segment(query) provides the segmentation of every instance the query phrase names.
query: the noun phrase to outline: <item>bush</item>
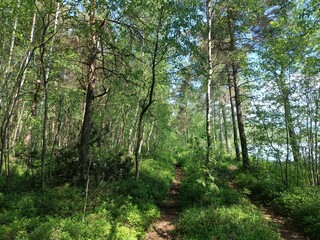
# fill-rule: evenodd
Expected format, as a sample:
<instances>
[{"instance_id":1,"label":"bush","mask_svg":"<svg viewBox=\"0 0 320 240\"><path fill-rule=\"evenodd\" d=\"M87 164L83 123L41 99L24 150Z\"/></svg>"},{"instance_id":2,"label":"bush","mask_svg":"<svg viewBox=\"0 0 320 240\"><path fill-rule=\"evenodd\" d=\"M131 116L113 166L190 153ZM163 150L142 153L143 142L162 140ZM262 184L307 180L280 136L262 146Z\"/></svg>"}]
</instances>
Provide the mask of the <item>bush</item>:
<instances>
[{"instance_id":1,"label":"bush","mask_svg":"<svg viewBox=\"0 0 320 240\"><path fill-rule=\"evenodd\" d=\"M130 197L134 203L142 205L146 203L155 203L160 204L163 200L167 194L174 176L174 171L173 167L171 163L166 161L156 161L152 159L148 159L141 162L141 170L140 177L138 181L133 178L124 179L115 183L113 187L116 194Z\"/></svg>"},{"instance_id":2,"label":"bush","mask_svg":"<svg viewBox=\"0 0 320 240\"><path fill-rule=\"evenodd\" d=\"M160 203L165 197L169 189L174 174L174 170L170 161L157 161L149 159L142 162L141 176L139 182L130 176L112 181L100 182L99 188L93 188L93 183L90 187L86 214L83 220L84 194L84 190L66 184L43 191L35 191L19 193L0 194L0 239L6 240L13 239L46 239L50 240L63 239L130 239L134 240L143 238L146 230L160 215L160 213L156 203ZM125 161L125 155L121 155Z\"/></svg>"},{"instance_id":3,"label":"bush","mask_svg":"<svg viewBox=\"0 0 320 240\"><path fill-rule=\"evenodd\" d=\"M293 222L299 227L303 227L305 231L311 239L317 239L320 235L320 205L319 198L318 194L315 189L309 189L295 188L290 191L285 191L280 194L273 202L273 203L282 214L285 214L291 217Z\"/></svg>"},{"instance_id":4,"label":"bush","mask_svg":"<svg viewBox=\"0 0 320 240\"><path fill-rule=\"evenodd\" d=\"M112 179L117 179L124 178L128 177L134 165L132 156L131 156L127 154L126 155L124 151L110 151L106 156L104 159L97 159L93 162L92 171L98 180L104 180L106 181Z\"/></svg>"},{"instance_id":5,"label":"bush","mask_svg":"<svg viewBox=\"0 0 320 240\"><path fill-rule=\"evenodd\" d=\"M282 182L272 177L267 174L261 174L245 172L239 172L236 176L234 181L237 187L250 197L253 200L258 201L264 203L269 203L277 197L279 193L283 191L285 187Z\"/></svg>"},{"instance_id":6,"label":"bush","mask_svg":"<svg viewBox=\"0 0 320 240\"><path fill-rule=\"evenodd\" d=\"M225 206L229 206L238 204L242 202L243 201L243 197L240 193L233 189L221 188L220 189L216 197L215 196L217 206L221 206L219 205Z\"/></svg>"},{"instance_id":7,"label":"bush","mask_svg":"<svg viewBox=\"0 0 320 240\"><path fill-rule=\"evenodd\" d=\"M103 156L99 156L100 149L92 146L92 163L91 167L90 172L93 176L96 182L112 180L117 179L124 178L128 177L134 165L132 156L125 153L125 151L110 151ZM73 182L79 168L77 159L78 157L78 151L76 147L71 147L57 151L55 155L54 174L57 177L59 177L59 184L64 183Z\"/></svg>"},{"instance_id":8,"label":"bush","mask_svg":"<svg viewBox=\"0 0 320 240\"><path fill-rule=\"evenodd\" d=\"M260 240L280 239L279 233L275 232L260 215L258 210L251 206L247 205L248 206L239 206L223 207L215 209L213 208L192 208L183 212L179 221L178 226L179 239L223 239L246 240L256 240L258 236Z\"/></svg>"},{"instance_id":9,"label":"bush","mask_svg":"<svg viewBox=\"0 0 320 240\"><path fill-rule=\"evenodd\" d=\"M183 207L193 206L200 205L209 205L213 203L215 195L219 189L215 183L215 179L207 169L202 165L200 161L193 161L195 162L190 162L185 166L184 171L185 173L181 183L181 203ZM207 175L207 180L206 178Z\"/></svg>"}]
</instances>

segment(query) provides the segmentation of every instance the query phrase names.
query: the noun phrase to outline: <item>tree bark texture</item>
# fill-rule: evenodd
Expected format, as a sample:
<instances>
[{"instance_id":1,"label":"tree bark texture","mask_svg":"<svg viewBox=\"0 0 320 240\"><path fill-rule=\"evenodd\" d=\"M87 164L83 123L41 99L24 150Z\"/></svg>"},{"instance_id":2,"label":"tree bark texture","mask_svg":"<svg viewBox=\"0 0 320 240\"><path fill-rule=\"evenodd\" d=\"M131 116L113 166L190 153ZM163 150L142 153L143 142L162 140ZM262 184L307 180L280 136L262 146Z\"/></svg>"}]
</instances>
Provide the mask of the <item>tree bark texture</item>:
<instances>
[{"instance_id":1,"label":"tree bark texture","mask_svg":"<svg viewBox=\"0 0 320 240\"><path fill-rule=\"evenodd\" d=\"M229 93L230 103L232 122L233 130L234 148L235 146L236 157L237 161L241 161L240 150L239 148L238 137L237 123L234 108L234 103L232 93L232 85L229 71L229 67L228 65L226 69L227 71L228 87Z\"/></svg>"},{"instance_id":2,"label":"tree bark texture","mask_svg":"<svg viewBox=\"0 0 320 240\"><path fill-rule=\"evenodd\" d=\"M142 145L143 139L143 120L146 113L152 104L153 103L153 99L156 82L156 72L157 60L159 45L160 35L160 31L162 24L162 19L163 9L161 9L161 10L158 21L157 31L156 36L153 53L152 60L151 70L152 70L151 78L151 82L150 86L149 91L143 104L142 107L139 119L137 133L137 140L135 150L135 174L137 181L139 178L139 171L140 153Z\"/></svg>"},{"instance_id":3,"label":"tree bark texture","mask_svg":"<svg viewBox=\"0 0 320 240\"><path fill-rule=\"evenodd\" d=\"M242 153L242 161L244 169L248 169L249 165L249 160L247 142L244 125L244 120L242 110L240 87L238 81L238 72L239 66L236 59L235 60L235 56L233 56L232 63L232 70L233 84L235 96L235 100L237 117L239 134ZM229 20L228 28L229 26L230 42L230 47L231 53L235 53L236 49L235 38L233 12L229 10L228 14Z\"/></svg>"},{"instance_id":4,"label":"tree bark texture","mask_svg":"<svg viewBox=\"0 0 320 240\"><path fill-rule=\"evenodd\" d=\"M248 154L247 141L245 132L243 115L240 94L240 88L238 82L238 76L237 71L238 73L238 68L237 64L233 63L232 65L233 73L233 80L235 92L235 99L237 116L240 141L242 153L242 161L244 169L248 169L249 165L249 158Z\"/></svg>"},{"instance_id":5,"label":"tree bark texture","mask_svg":"<svg viewBox=\"0 0 320 240\"><path fill-rule=\"evenodd\" d=\"M80 143L78 151L79 153L79 173L78 180L80 185L85 185L86 181L87 170L89 166L89 147L90 143L93 113L94 91L95 82L96 78L96 59L97 55L96 44L96 32L94 28L95 20L95 12L96 2L95 0L91 0L90 4L89 15L89 22L91 34L88 42L88 46L89 50L87 63L88 65L86 93L85 104L85 109L83 121L81 131Z\"/></svg>"},{"instance_id":6,"label":"tree bark texture","mask_svg":"<svg viewBox=\"0 0 320 240\"><path fill-rule=\"evenodd\" d=\"M206 139L207 143L206 156L205 165L208 167L212 152L211 135L211 112L212 108L211 97L211 89L213 73L213 69L212 50L212 18L213 20L212 13L212 4L211 0L207 0L207 13L208 35L208 68L209 66L208 73L207 87L206 96Z\"/></svg>"},{"instance_id":7,"label":"tree bark texture","mask_svg":"<svg viewBox=\"0 0 320 240\"><path fill-rule=\"evenodd\" d=\"M288 130L289 142L292 152L293 156L295 162L299 162L301 158L299 143L298 142L296 133L294 129L294 122L291 111L291 105L289 97L289 90L285 82L285 74L283 66L279 77L278 86L283 98L284 114L285 120L288 126L287 125Z\"/></svg>"}]
</instances>

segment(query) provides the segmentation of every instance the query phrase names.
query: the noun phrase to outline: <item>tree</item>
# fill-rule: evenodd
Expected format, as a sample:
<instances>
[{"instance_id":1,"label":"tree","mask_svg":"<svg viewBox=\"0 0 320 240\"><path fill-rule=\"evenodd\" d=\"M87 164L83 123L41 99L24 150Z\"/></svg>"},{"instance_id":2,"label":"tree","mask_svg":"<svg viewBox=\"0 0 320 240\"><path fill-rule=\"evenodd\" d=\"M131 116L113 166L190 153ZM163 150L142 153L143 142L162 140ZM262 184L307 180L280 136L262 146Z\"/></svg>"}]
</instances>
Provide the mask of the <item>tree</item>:
<instances>
[{"instance_id":1,"label":"tree","mask_svg":"<svg viewBox=\"0 0 320 240\"><path fill-rule=\"evenodd\" d=\"M85 109L83 121L81 129L81 134L79 148L79 175L80 185L84 184L86 173L89 167L90 167L89 150L90 139L92 127L93 108L94 94L94 90L96 79L96 73L97 51L97 34L95 14L96 10L96 0L91 0L87 10L88 11L89 27L88 51L87 60L87 73L86 92Z\"/></svg>"},{"instance_id":2,"label":"tree","mask_svg":"<svg viewBox=\"0 0 320 240\"><path fill-rule=\"evenodd\" d=\"M234 107L234 101L233 99L234 97L232 93L233 87L232 88L233 84L231 82L231 78L229 68L230 68L227 64L226 68L228 85L229 95L231 112L232 124L233 130L234 148L235 146L236 159L239 161L241 161L240 152L238 141L238 133L237 124Z\"/></svg>"},{"instance_id":3,"label":"tree","mask_svg":"<svg viewBox=\"0 0 320 240\"><path fill-rule=\"evenodd\" d=\"M211 142L212 141L211 134L211 112L212 108L211 99L212 81L213 73L213 63L212 48L213 50L212 41L212 29L213 13L213 9L212 2L213 1L209 0L207 2L207 8L206 15L207 13L208 34L208 78L207 82L206 99L206 129L207 147L206 160L205 162L207 167L208 167L211 156L212 149Z\"/></svg>"}]
</instances>

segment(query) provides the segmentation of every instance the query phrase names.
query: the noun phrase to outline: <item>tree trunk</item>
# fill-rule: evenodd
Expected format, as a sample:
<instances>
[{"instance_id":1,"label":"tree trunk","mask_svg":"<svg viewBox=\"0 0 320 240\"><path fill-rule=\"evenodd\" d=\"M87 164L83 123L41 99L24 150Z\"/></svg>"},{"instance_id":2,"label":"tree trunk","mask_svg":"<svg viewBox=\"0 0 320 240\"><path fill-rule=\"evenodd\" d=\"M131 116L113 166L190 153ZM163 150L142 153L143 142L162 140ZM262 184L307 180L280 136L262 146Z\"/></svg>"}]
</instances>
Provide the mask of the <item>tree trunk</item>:
<instances>
[{"instance_id":1,"label":"tree trunk","mask_svg":"<svg viewBox=\"0 0 320 240\"><path fill-rule=\"evenodd\" d=\"M287 122L288 126L287 125L289 138L289 143L292 150L294 161L298 163L301 158L299 143L298 144L297 136L294 129L294 122L292 117L290 100L289 99L289 90L286 85L285 80L285 74L284 69L282 66L278 84L280 92L282 93L284 108L285 121Z\"/></svg>"},{"instance_id":2,"label":"tree trunk","mask_svg":"<svg viewBox=\"0 0 320 240\"><path fill-rule=\"evenodd\" d=\"M237 129L235 113L234 108L234 104L232 94L232 86L229 71L229 66L226 67L227 73L228 84L230 103L231 108L231 112L233 131L234 144L236 155L236 157L237 161L241 161L240 151L239 147L238 138L238 133Z\"/></svg>"},{"instance_id":3,"label":"tree trunk","mask_svg":"<svg viewBox=\"0 0 320 240\"><path fill-rule=\"evenodd\" d=\"M10 144L8 145L12 146L12 155L15 156L15 149L17 138L19 139L19 136L17 135L20 135L23 124L22 122L22 118L25 108L25 102L24 100L21 107L22 108L18 110L16 121L16 125L14 127L13 125L14 131L12 132L12 136L10 137L12 140Z\"/></svg>"},{"instance_id":4,"label":"tree trunk","mask_svg":"<svg viewBox=\"0 0 320 240\"><path fill-rule=\"evenodd\" d=\"M226 116L226 107L224 103L222 106L221 112L222 111L223 124L224 132L224 138L226 147L226 151L229 152L229 148L228 133L227 121Z\"/></svg>"},{"instance_id":5,"label":"tree trunk","mask_svg":"<svg viewBox=\"0 0 320 240\"><path fill-rule=\"evenodd\" d=\"M128 142L128 153L131 155L133 155L134 151L133 149L134 143L133 141L134 137L133 139L134 133L134 127L136 123L139 111L139 105L140 97L137 102L137 105L134 116L131 121L129 133Z\"/></svg>"},{"instance_id":6,"label":"tree trunk","mask_svg":"<svg viewBox=\"0 0 320 240\"><path fill-rule=\"evenodd\" d=\"M55 14L54 29L53 36L51 40L51 45L49 51L48 57L48 61L46 61L46 48L47 44L45 42L45 38L47 34L47 31L51 21L49 12L43 19L43 24L42 43L40 47L40 55L41 71L44 95L44 111L42 127L42 144L41 159L42 181L42 188L45 189L45 163L47 152L47 136L48 114L48 86L51 67L53 48L53 44L57 30L59 13L60 11L60 3L57 3L56 13Z\"/></svg>"},{"instance_id":7,"label":"tree trunk","mask_svg":"<svg viewBox=\"0 0 320 240\"><path fill-rule=\"evenodd\" d=\"M42 187L44 190L45 184L45 164L46 150L47 144L46 133L46 129L48 118L48 82L47 75L46 70L47 72L45 60L46 44L42 44L40 48L39 47L40 53L40 64L42 81L44 94L43 99L44 97L44 112L42 124L42 140L41 161L41 175ZM43 28L42 39L42 43L44 43L48 26L44 19L43 20Z\"/></svg>"},{"instance_id":8,"label":"tree trunk","mask_svg":"<svg viewBox=\"0 0 320 240\"><path fill-rule=\"evenodd\" d=\"M247 141L245 133L244 122L242 111L242 108L240 96L240 89L238 83L238 76L237 72L238 70L238 66L234 63L232 64L233 74L233 80L235 92L235 97L237 116L239 133L241 146L242 154L242 161L244 169L248 169L249 165L249 158L248 154Z\"/></svg>"},{"instance_id":9,"label":"tree trunk","mask_svg":"<svg viewBox=\"0 0 320 240\"><path fill-rule=\"evenodd\" d=\"M210 159L211 159L212 148L211 141L211 110L212 106L211 99L211 87L213 74L213 70L212 49L212 18L213 20L212 11L212 4L211 0L207 0L207 13L208 35L208 64L209 68L208 73L207 90L206 95L206 139L207 143L206 156L205 165L208 167Z\"/></svg>"},{"instance_id":10,"label":"tree trunk","mask_svg":"<svg viewBox=\"0 0 320 240\"><path fill-rule=\"evenodd\" d=\"M3 99L2 98L5 91L3 90L8 88L8 77L11 66L14 50L16 34L17 27L18 21L18 17L16 17L14 21L14 25L13 27L10 45L8 61L7 66L3 75L1 82L1 88L2 88L0 92L0 110L1 110L3 103L2 104ZM12 117L7 114L10 113L10 102L9 102L4 114L4 119L3 119L0 131L1 140L0 159L0 175L1 173L6 151L7 151L7 127L10 121L10 117ZM20 7L20 0L19 0L17 8L19 9Z\"/></svg>"},{"instance_id":11,"label":"tree trunk","mask_svg":"<svg viewBox=\"0 0 320 240\"><path fill-rule=\"evenodd\" d=\"M78 184L84 186L86 182L86 175L90 160L89 157L89 147L91 135L92 120L93 114L94 90L95 82L96 78L95 74L96 68L96 59L97 55L96 46L96 33L94 29L95 21L95 13L96 1L94 0L90 0L89 19L89 23L90 27L91 35L88 42L89 51L88 62L87 61L88 67L86 93L84 117L81 130L81 134L80 143L78 151L79 155L79 163Z\"/></svg>"},{"instance_id":12,"label":"tree trunk","mask_svg":"<svg viewBox=\"0 0 320 240\"><path fill-rule=\"evenodd\" d=\"M233 84L235 95L236 110L240 141L242 153L242 161L244 169L248 169L249 165L249 158L248 154L247 141L245 133L244 122L242 110L241 98L240 89L238 82L238 68L239 68L238 64L235 59L232 59L232 70ZM232 53L235 53L236 49L235 39L233 13L230 9L228 12L229 23L228 25L230 37L230 49Z\"/></svg>"},{"instance_id":13,"label":"tree trunk","mask_svg":"<svg viewBox=\"0 0 320 240\"><path fill-rule=\"evenodd\" d=\"M155 42L152 59L152 63L151 67L152 72L151 77L151 82L149 90L143 105L141 111L138 124L137 135L137 140L135 150L135 170L136 180L140 179L139 178L139 166L140 158L139 160L143 137L143 129L142 124L145 114L153 103L153 98L156 82L156 72L157 60L159 44L160 36L160 29L162 26L162 19L163 9L161 9L160 15L158 20L158 24Z\"/></svg>"},{"instance_id":14,"label":"tree trunk","mask_svg":"<svg viewBox=\"0 0 320 240\"><path fill-rule=\"evenodd\" d=\"M218 138L217 135L217 116L216 105L215 101L213 101L211 102L212 108L211 107L212 123L212 134L211 139L212 137L211 141L213 145L213 149L215 147L215 143L216 143Z\"/></svg>"},{"instance_id":15,"label":"tree trunk","mask_svg":"<svg viewBox=\"0 0 320 240\"><path fill-rule=\"evenodd\" d=\"M223 107L221 101L219 101L218 104L218 111L219 115L218 113L219 121L219 138L220 146L223 146L223 122L222 109Z\"/></svg>"},{"instance_id":16,"label":"tree trunk","mask_svg":"<svg viewBox=\"0 0 320 240\"><path fill-rule=\"evenodd\" d=\"M152 137L155 122L154 119L152 122L150 131L148 135L147 142L147 150L149 154L150 151L150 145L151 135Z\"/></svg>"},{"instance_id":17,"label":"tree trunk","mask_svg":"<svg viewBox=\"0 0 320 240\"><path fill-rule=\"evenodd\" d=\"M32 154L36 148L37 142L35 135L37 134L38 128L34 126L30 126L29 130L25 139L25 145L27 146L28 152L26 163L26 168L27 166L26 172L27 178L29 178L31 170L32 160ZM41 86L41 82L40 81L36 81L35 88L35 93L33 94L33 98L31 108L31 118L32 120L36 120L37 116L37 112L39 100L39 94Z\"/></svg>"},{"instance_id":18,"label":"tree trunk","mask_svg":"<svg viewBox=\"0 0 320 240\"><path fill-rule=\"evenodd\" d=\"M0 174L1 174L3 163L5 156L5 154L10 154L7 152L8 148L7 149L8 141L8 129L15 107L17 103L20 92L25 81L25 73L27 69L30 62L31 56L34 49L29 47L26 52L25 56L21 63L19 70L15 79L15 80L12 92L8 94L7 98L8 100L2 121L0 131L1 148L0 151ZM33 40L33 35L35 27L35 17L32 19L34 19L31 31L30 41L30 45L32 44Z\"/></svg>"},{"instance_id":19,"label":"tree trunk","mask_svg":"<svg viewBox=\"0 0 320 240\"><path fill-rule=\"evenodd\" d=\"M8 87L7 86L8 82L7 84L8 79L7 78L10 71L12 60L14 52L15 41L17 28L18 22L18 17L15 17L14 23L12 31L11 41L10 45L8 61L7 66L5 69L5 71L2 80L2 88ZM1 109L2 101L2 93L0 96L0 107ZM17 9L21 8L20 7L20 0L18 2Z\"/></svg>"}]
</instances>

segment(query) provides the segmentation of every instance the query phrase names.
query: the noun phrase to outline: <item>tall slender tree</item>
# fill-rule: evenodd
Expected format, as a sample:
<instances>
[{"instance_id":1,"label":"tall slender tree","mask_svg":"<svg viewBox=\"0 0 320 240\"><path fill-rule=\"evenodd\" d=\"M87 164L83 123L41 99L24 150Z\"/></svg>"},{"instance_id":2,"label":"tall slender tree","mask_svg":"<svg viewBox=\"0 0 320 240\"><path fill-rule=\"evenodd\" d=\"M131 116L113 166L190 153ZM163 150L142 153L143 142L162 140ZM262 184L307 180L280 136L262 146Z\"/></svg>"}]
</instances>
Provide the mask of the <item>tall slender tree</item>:
<instances>
[{"instance_id":1,"label":"tall slender tree","mask_svg":"<svg viewBox=\"0 0 320 240\"><path fill-rule=\"evenodd\" d=\"M228 10L228 28L230 36L230 50L233 55L233 57L231 67L233 82L234 93L236 108L237 120L241 147L242 159L243 167L248 170L249 164L249 159L247 141L244 125L244 120L242 110L242 103L241 98L240 87L238 81L238 75L239 65L236 59L236 44L234 24L235 19L234 18L234 12L232 8Z\"/></svg>"},{"instance_id":2,"label":"tall slender tree","mask_svg":"<svg viewBox=\"0 0 320 240\"><path fill-rule=\"evenodd\" d=\"M207 144L206 155L206 159L205 163L207 167L211 158L212 149L211 124L211 113L212 109L211 96L212 85L213 71L213 63L212 48L213 50L212 41L212 31L213 11L212 0L207 0L206 10L207 20L208 43L207 45L208 47L208 75L207 79L206 98L206 138Z\"/></svg>"}]
</instances>

